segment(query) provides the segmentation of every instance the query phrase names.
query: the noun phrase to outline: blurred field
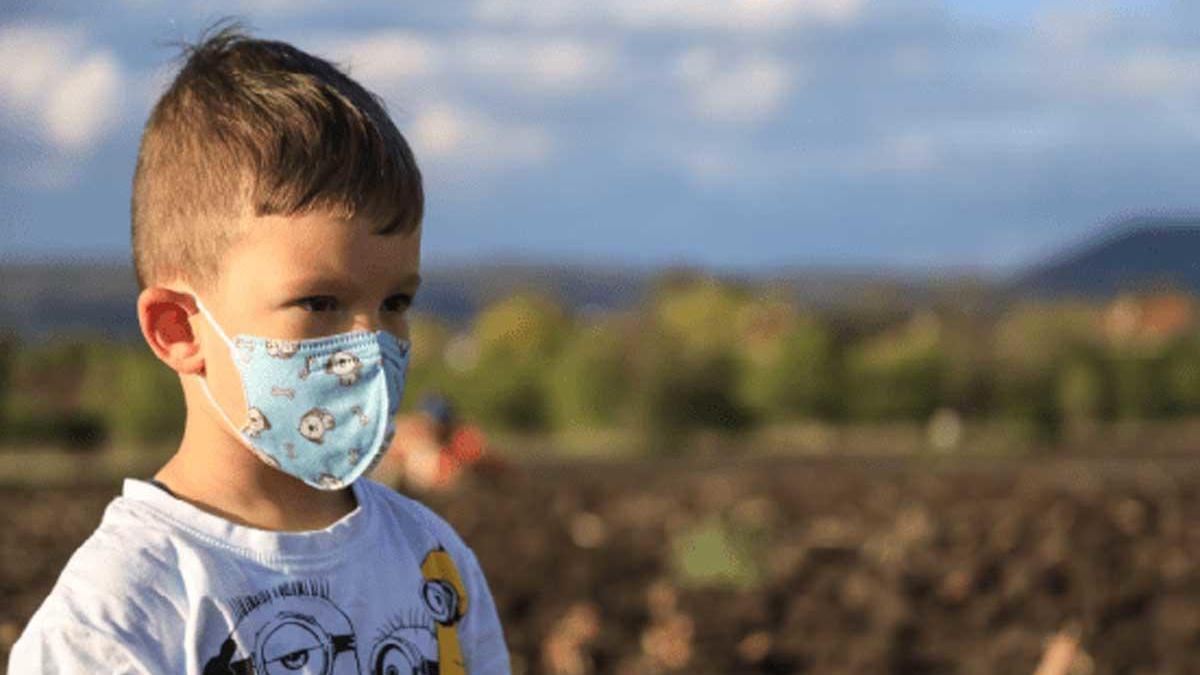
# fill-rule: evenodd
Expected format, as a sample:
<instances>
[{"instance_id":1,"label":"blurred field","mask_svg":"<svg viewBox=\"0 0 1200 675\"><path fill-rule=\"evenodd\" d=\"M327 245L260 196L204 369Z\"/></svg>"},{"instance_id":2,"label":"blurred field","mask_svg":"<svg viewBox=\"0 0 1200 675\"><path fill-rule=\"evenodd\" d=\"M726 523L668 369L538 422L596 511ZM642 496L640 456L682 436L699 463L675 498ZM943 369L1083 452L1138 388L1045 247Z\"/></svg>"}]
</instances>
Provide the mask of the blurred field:
<instances>
[{"instance_id":1,"label":"blurred field","mask_svg":"<svg viewBox=\"0 0 1200 675\"><path fill-rule=\"evenodd\" d=\"M476 551L489 577L506 629L516 673L1033 673L1056 632L1078 634L1080 644L1070 674L1200 673L1200 463L1184 458L962 458L933 461L882 457L749 457L736 459L583 460L526 462L510 475L470 476L454 494L416 495L448 518ZM95 526L116 482L77 488L9 488L0 493L0 590L0 654L5 656L24 622L44 596L70 553Z\"/></svg>"}]
</instances>

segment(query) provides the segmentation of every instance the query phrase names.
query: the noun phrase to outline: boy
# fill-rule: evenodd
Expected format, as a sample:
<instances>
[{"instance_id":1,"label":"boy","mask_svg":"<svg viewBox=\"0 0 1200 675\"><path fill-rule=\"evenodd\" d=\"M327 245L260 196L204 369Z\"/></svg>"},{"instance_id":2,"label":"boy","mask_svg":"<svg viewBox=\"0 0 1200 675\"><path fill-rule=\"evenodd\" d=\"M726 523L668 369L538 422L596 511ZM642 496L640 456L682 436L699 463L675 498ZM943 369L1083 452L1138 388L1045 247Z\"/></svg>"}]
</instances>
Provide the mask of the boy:
<instances>
[{"instance_id":1,"label":"boy","mask_svg":"<svg viewBox=\"0 0 1200 675\"><path fill-rule=\"evenodd\" d=\"M424 188L410 148L375 97L327 62L280 42L256 40L229 26L189 49L183 66L150 115L139 150L132 200L133 252L141 292L137 304L142 333L157 357L181 375L188 415L179 450L150 481L128 478L97 529L74 555L12 649L9 673L265 674L284 673L509 673L508 654L493 600L475 555L448 523L421 504L363 476L391 442L410 349L406 312L417 287Z\"/></svg>"}]
</instances>

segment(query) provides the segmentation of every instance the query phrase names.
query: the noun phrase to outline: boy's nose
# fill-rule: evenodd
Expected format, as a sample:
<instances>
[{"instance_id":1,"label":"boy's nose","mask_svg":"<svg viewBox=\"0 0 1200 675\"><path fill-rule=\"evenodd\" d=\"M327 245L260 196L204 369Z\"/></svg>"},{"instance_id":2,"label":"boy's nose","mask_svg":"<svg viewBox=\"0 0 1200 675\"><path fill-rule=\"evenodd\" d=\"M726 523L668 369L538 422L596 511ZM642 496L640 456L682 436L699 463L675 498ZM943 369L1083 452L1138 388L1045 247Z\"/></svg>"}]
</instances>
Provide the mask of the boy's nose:
<instances>
[{"instance_id":1,"label":"boy's nose","mask_svg":"<svg viewBox=\"0 0 1200 675\"><path fill-rule=\"evenodd\" d=\"M380 330L382 327L379 317L368 314L357 314L355 318L350 330L359 331L373 331Z\"/></svg>"}]
</instances>

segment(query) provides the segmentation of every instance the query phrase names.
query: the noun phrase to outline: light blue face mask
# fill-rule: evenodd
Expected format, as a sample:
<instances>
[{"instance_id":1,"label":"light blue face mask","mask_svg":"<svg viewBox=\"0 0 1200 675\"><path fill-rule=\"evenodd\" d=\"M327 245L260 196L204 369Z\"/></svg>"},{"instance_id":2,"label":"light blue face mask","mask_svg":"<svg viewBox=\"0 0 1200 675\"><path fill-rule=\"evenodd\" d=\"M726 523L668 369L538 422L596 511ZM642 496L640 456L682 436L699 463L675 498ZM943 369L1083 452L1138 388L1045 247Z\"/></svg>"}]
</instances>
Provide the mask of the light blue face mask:
<instances>
[{"instance_id":1,"label":"light blue face mask","mask_svg":"<svg viewBox=\"0 0 1200 675\"><path fill-rule=\"evenodd\" d=\"M403 393L411 340L399 340L388 331L355 331L302 340L281 340L238 334L232 341L195 295L198 308L229 347L229 351L239 374L248 408L246 424L239 429L213 397L205 376L198 378L207 398L246 446L268 464L318 489L331 490L343 488L371 469L381 460L395 433L395 418Z\"/></svg>"}]
</instances>

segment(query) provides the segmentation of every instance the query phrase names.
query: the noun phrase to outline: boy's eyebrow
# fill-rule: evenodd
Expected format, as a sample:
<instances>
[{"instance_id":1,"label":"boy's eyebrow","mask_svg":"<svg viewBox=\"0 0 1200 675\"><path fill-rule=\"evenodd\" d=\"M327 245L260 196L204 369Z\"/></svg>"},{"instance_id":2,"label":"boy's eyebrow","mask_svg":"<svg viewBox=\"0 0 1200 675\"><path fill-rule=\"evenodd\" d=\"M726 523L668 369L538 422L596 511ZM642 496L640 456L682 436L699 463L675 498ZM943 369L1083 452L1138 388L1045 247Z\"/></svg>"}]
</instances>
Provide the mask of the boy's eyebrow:
<instances>
[{"instance_id":1,"label":"boy's eyebrow","mask_svg":"<svg viewBox=\"0 0 1200 675\"><path fill-rule=\"evenodd\" d=\"M309 292L314 289L325 288L341 291L349 290L349 286L343 278L335 276L328 277L322 276L314 276L292 280L287 286L289 292ZM396 282L395 287L408 287L419 288L423 280L420 274L413 272L402 277Z\"/></svg>"}]
</instances>

